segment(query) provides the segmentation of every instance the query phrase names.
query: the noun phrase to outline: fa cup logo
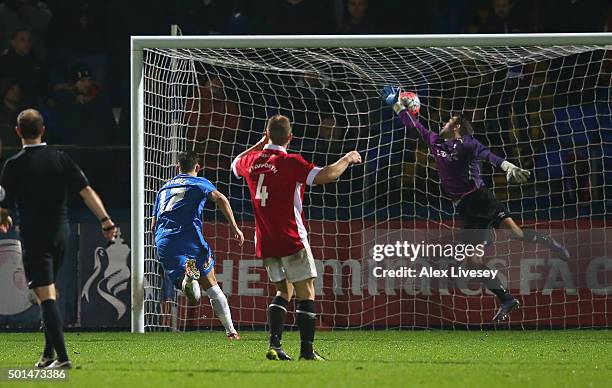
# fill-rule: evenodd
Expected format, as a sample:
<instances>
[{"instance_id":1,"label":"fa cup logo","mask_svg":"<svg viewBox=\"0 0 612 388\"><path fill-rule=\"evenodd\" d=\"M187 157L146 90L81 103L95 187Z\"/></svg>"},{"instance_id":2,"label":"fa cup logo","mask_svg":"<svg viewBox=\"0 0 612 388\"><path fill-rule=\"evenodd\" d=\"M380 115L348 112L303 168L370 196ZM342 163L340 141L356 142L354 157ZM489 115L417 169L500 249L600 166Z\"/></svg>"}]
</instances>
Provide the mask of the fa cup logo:
<instances>
[{"instance_id":1,"label":"fa cup logo","mask_svg":"<svg viewBox=\"0 0 612 388\"><path fill-rule=\"evenodd\" d=\"M130 249L121 236L120 231L118 228L116 240L106 248L97 247L94 252L94 271L85 284L81 295L88 303L90 288L99 276L105 264L105 268L103 274L96 284L96 289L99 295L114 307L117 312L117 320L121 319L127 310L126 304L121 301L117 296L119 293L128 289L130 277L130 270L128 266L128 261Z\"/></svg>"}]
</instances>

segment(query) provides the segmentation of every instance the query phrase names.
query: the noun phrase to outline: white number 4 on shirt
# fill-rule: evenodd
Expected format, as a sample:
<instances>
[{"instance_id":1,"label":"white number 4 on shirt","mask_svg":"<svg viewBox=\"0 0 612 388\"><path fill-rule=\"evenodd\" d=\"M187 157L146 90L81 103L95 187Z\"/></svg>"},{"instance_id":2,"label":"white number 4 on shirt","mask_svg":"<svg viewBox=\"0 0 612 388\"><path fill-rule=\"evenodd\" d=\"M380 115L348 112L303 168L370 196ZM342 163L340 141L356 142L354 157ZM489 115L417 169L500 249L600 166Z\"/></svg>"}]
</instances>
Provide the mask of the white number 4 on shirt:
<instances>
[{"instance_id":1,"label":"white number 4 on shirt","mask_svg":"<svg viewBox=\"0 0 612 388\"><path fill-rule=\"evenodd\" d=\"M267 206L266 205L266 201L268 197L268 194L267 187L263 185L265 174L260 174L259 177L257 185L255 199L260 199L260 205L263 207Z\"/></svg>"}]
</instances>

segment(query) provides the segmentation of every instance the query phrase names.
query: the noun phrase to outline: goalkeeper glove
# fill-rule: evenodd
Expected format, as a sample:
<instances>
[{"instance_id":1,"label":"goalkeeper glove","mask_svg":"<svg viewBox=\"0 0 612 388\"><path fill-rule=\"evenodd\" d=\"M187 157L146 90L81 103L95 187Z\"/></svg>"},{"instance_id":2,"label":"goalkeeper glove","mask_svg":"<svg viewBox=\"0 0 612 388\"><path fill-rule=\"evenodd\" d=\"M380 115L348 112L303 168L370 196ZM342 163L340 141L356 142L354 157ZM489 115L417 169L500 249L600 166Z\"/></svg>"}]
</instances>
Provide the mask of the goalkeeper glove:
<instances>
[{"instance_id":1,"label":"goalkeeper glove","mask_svg":"<svg viewBox=\"0 0 612 388\"><path fill-rule=\"evenodd\" d=\"M400 111L405 109L405 106L399 102L398 98L400 93L400 88L388 85L381 90L380 95L387 105L392 105L394 110L397 115Z\"/></svg>"},{"instance_id":2,"label":"goalkeeper glove","mask_svg":"<svg viewBox=\"0 0 612 388\"><path fill-rule=\"evenodd\" d=\"M506 172L507 181L509 182L513 179L520 184L525 183L529 178L531 174L530 172L519 167L507 161L503 161L500 167Z\"/></svg>"},{"instance_id":3,"label":"goalkeeper glove","mask_svg":"<svg viewBox=\"0 0 612 388\"><path fill-rule=\"evenodd\" d=\"M382 99L384 100L387 105L391 105L395 104L396 101L397 103L399 92L400 92L400 88L389 85L387 85L379 93Z\"/></svg>"}]
</instances>

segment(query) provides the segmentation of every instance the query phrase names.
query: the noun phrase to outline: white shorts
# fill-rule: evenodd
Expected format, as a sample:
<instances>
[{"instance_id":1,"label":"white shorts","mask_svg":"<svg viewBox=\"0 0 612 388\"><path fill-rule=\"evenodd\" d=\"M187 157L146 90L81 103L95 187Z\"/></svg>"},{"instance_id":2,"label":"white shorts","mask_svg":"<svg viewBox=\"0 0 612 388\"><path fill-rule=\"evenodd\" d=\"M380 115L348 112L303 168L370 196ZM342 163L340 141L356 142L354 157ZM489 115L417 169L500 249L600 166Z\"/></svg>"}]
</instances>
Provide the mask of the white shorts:
<instances>
[{"instance_id":1,"label":"white shorts","mask_svg":"<svg viewBox=\"0 0 612 388\"><path fill-rule=\"evenodd\" d=\"M263 260L264 265L266 268L270 281L276 283L286 279L288 282L293 283L317 277L317 271L312 253L309 248L304 248L294 254L279 258L267 258Z\"/></svg>"}]
</instances>

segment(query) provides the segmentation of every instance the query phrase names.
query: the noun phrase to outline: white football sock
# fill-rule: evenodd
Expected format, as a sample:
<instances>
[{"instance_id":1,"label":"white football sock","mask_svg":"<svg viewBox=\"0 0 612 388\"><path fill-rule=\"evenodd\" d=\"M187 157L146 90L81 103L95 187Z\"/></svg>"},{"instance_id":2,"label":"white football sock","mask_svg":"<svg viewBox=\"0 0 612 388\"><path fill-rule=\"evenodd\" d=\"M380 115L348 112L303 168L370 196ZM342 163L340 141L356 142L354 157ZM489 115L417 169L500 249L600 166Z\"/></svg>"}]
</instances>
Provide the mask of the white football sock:
<instances>
[{"instance_id":1,"label":"white football sock","mask_svg":"<svg viewBox=\"0 0 612 388\"><path fill-rule=\"evenodd\" d=\"M220 288L218 284L207 289L206 293L210 299L212 306L216 316L220 320L228 334L232 333L236 333L232 321L230 309L226 297Z\"/></svg>"}]
</instances>

